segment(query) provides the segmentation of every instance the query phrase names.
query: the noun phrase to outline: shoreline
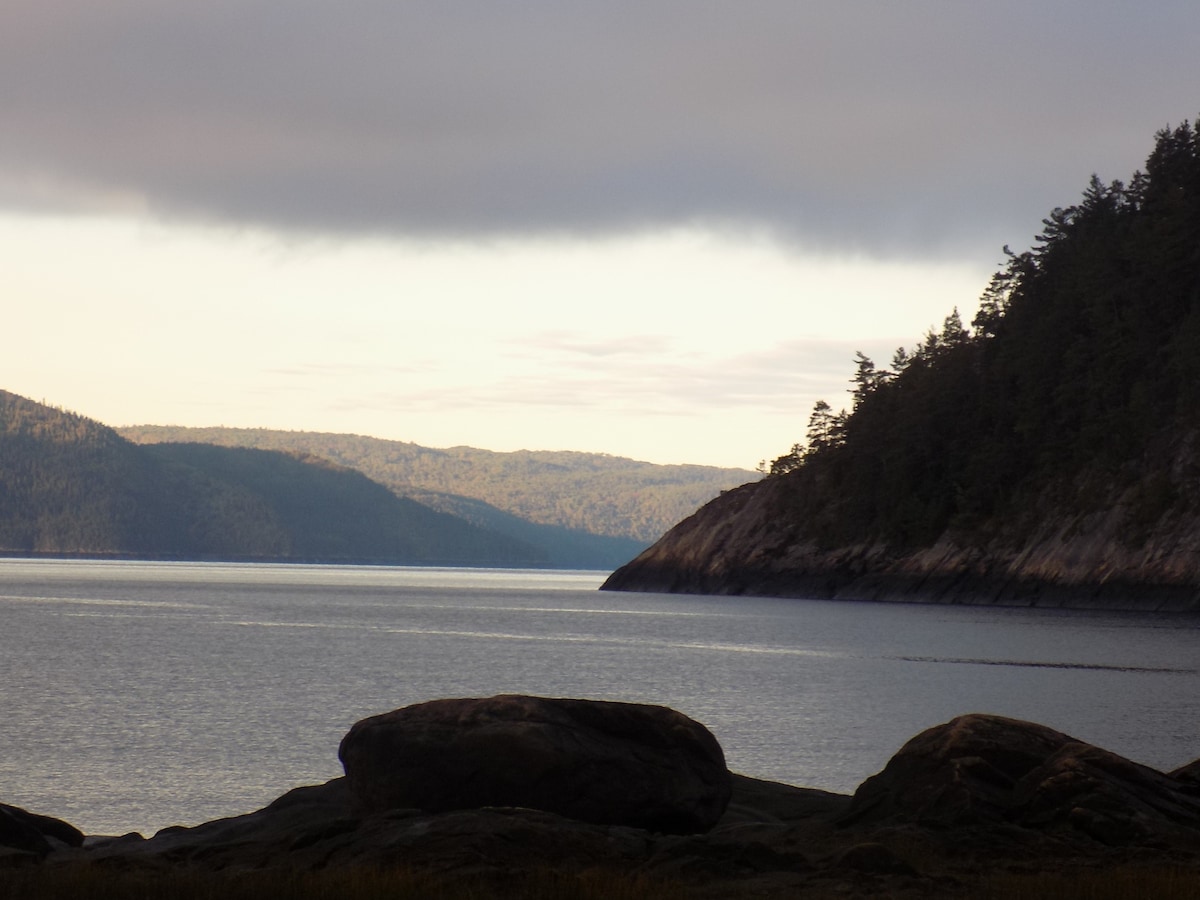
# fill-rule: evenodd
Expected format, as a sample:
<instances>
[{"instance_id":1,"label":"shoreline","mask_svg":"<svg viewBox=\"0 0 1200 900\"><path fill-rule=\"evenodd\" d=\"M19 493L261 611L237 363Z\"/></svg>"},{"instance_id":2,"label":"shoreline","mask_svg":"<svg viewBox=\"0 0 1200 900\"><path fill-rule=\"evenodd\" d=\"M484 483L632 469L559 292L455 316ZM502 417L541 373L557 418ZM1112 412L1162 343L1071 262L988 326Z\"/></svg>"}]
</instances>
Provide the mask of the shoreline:
<instances>
[{"instance_id":1,"label":"shoreline","mask_svg":"<svg viewBox=\"0 0 1200 900\"><path fill-rule=\"evenodd\" d=\"M618 568L599 589L612 592L690 594L705 596L747 596L856 602L898 603L1144 612L1200 613L1200 588L1189 585L1149 584L1114 580L1086 583L1065 583L1034 579L957 573L919 575L888 573L854 573L843 570L797 574L750 570L727 570L718 575L641 563L628 572Z\"/></svg>"}]
</instances>

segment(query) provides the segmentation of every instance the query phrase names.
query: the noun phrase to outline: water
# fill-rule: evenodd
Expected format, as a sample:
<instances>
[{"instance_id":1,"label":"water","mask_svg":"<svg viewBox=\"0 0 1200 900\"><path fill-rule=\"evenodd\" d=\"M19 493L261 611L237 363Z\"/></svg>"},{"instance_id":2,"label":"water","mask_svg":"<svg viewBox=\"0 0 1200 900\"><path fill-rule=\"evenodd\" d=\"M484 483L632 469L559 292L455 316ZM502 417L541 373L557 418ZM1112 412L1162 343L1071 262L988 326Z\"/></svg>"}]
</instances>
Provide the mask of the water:
<instances>
[{"instance_id":1,"label":"water","mask_svg":"<svg viewBox=\"0 0 1200 900\"><path fill-rule=\"evenodd\" d=\"M1172 769L1200 756L1200 617L597 592L605 573L313 566L1 560L0 582L0 801L65 818L90 833L151 832L257 809L288 789L340 775L336 745L352 723L365 716L432 698L516 692L662 703L702 721L717 735L732 769L761 777L849 793L918 731L965 712L991 712L1039 721L1157 768Z\"/></svg>"}]
</instances>

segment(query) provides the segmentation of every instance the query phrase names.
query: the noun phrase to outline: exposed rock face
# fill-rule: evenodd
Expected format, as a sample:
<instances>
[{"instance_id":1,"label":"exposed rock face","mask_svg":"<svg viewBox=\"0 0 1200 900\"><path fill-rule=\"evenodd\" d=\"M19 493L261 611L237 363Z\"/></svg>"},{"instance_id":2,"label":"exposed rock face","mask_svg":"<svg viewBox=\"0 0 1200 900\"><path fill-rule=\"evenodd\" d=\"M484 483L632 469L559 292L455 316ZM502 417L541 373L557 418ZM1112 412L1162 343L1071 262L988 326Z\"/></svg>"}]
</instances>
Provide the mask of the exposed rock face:
<instances>
[{"instance_id":1,"label":"exposed rock face","mask_svg":"<svg viewBox=\"0 0 1200 900\"><path fill-rule=\"evenodd\" d=\"M1182 781L1043 726L1002 717L976 714L963 716L920 733L901 748L880 773L868 779L857 790L844 823L858 826L897 822L941 829L1015 826L1070 841L1085 839L1111 846L1182 841L1200 846L1200 800Z\"/></svg>"},{"instance_id":2,"label":"exposed rock face","mask_svg":"<svg viewBox=\"0 0 1200 900\"><path fill-rule=\"evenodd\" d=\"M978 886L1007 871L1091 874L1134 865L1170 872L1174 879L1200 874L1200 798L1191 764L1169 774L1159 773L1040 725L987 715L967 715L927 730L909 741L879 773L850 797L726 774L733 795L723 816L704 834L669 834L618 824L598 824L550 811L512 806L433 810L410 808L365 809L349 777L295 789L257 812L185 828L167 828L152 837L93 838L76 847L78 832L63 823L0 805L0 867L15 865L52 879L55 873L94 865L99 872L143 876L187 872L230 872L235 879L255 870L283 873L416 869L479 891L543 871L561 875L564 895L577 878L605 871L668 885L675 895L719 898L808 896L958 898L981 895ZM378 719L409 717L434 722L458 717L484 724L504 714L536 731L545 718L591 745L595 718L608 722L601 735L634 727L638 733L679 727L689 736L698 725L670 710L619 704L503 697L472 701L437 701L360 722L359 735ZM614 794L630 793L620 769L589 786ZM43 835L35 850L4 849L12 822L21 823L16 840ZM363 741L385 749L391 739L387 728ZM534 754L547 752L540 738L531 744ZM457 769L459 779L470 780L469 769ZM701 727L703 745L712 739Z\"/></svg>"},{"instance_id":3,"label":"exposed rock face","mask_svg":"<svg viewBox=\"0 0 1200 900\"><path fill-rule=\"evenodd\" d=\"M734 776L735 810L705 835L669 835L620 826L591 824L540 810L507 807L459 810L437 813L408 809L364 814L349 792L345 778L292 790L260 811L190 827L167 828L147 840L138 835L97 841L77 851L60 851L57 861L100 865L111 871L140 870L159 873L179 867L242 872L261 869L320 871L360 867L376 871L394 865L444 874L447 879L496 878L502 886L517 873L544 870L575 874L607 870L654 878L682 879L712 898L745 896L747 884L757 885L756 896L791 897L793 883L815 876L815 866L796 847L806 845L804 828L846 804L848 797Z\"/></svg>"},{"instance_id":4,"label":"exposed rock face","mask_svg":"<svg viewBox=\"0 0 1200 900\"><path fill-rule=\"evenodd\" d=\"M1200 795L1200 759L1198 759L1169 773L1171 776L1195 791Z\"/></svg>"},{"instance_id":5,"label":"exposed rock face","mask_svg":"<svg viewBox=\"0 0 1200 900\"><path fill-rule=\"evenodd\" d=\"M670 834L708 831L720 818L731 796L731 782L720 746L705 727L675 711L662 707L623 703L506 695L491 698L438 700L393 711L358 722L343 739L339 751L351 789L365 811L413 808L434 812L489 807L528 807L600 825L626 825Z\"/></svg>"},{"instance_id":6,"label":"exposed rock face","mask_svg":"<svg viewBox=\"0 0 1200 900\"><path fill-rule=\"evenodd\" d=\"M56 845L75 847L82 845L84 838L83 834L73 826L61 820L48 816L33 813L15 806L0 803L0 847L11 852L43 856L51 852Z\"/></svg>"},{"instance_id":7,"label":"exposed rock face","mask_svg":"<svg viewBox=\"0 0 1200 900\"><path fill-rule=\"evenodd\" d=\"M781 583L775 591L770 586L784 556L791 552L792 530L779 526L794 499L784 479L771 478L726 492L671 529L663 537L634 560L612 573L602 589L725 594L786 592L787 586ZM788 566L797 575L800 571Z\"/></svg>"},{"instance_id":8,"label":"exposed rock face","mask_svg":"<svg viewBox=\"0 0 1200 900\"><path fill-rule=\"evenodd\" d=\"M724 493L666 533L658 542L609 577L601 589L729 595L783 596L834 599L1127 609L1200 610L1200 517L1175 518L1160 522L1136 543L1130 544L1125 509L1118 498L1112 508L1084 517L1046 512L1036 533L1001 538L949 532L927 547L901 548L869 543L824 548L803 536L804 509L808 501L792 478L770 477Z\"/></svg>"},{"instance_id":9,"label":"exposed rock face","mask_svg":"<svg viewBox=\"0 0 1200 900\"><path fill-rule=\"evenodd\" d=\"M411 809L364 814L349 791L344 777L323 784L297 788L256 812L184 828L166 828L147 840L134 835L104 842L78 855L97 861L121 861L155 867L167 862L236 869L282 867L301 869L354 866L377 867L395 863L463 874L528 866L590 867L604 864L617 865L644 852L645 838L633 830L594 825L531 809L493 808L432 813Z\"/></svg>"}]
</instances>

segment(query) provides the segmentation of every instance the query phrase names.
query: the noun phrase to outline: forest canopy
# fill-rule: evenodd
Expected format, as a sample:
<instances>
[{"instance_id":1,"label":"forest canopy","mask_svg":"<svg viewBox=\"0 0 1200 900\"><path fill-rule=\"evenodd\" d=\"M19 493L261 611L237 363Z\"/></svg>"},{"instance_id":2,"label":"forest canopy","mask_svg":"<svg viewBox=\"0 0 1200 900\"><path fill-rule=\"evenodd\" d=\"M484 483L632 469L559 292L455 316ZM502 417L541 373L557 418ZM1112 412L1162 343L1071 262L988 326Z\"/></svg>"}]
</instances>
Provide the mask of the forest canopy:
<instances>
[{"instance_id":1,"label":"forest canopy","mask_svg":"<svg viewBox=\"0 0 1200 900\"><path fill-rule=\"evenodd\" d=\"M911 349L899 348L886 369L860 353L855 358L851 408L837 412L824 400L814 406L804 440L770 463L770 475L798 480L817 501L805 528L824 544L869 540L910 547L929 542L950 528L974 530L1019 517L1046 496L1081 510L1112 496L1112 489L1137 485L1143 516L1186 500L1187 481L1155 470L1154 461L1200 424L1200 137L1191 123L1160 130L1144 167L1127 181L1104 182L1094 174L1076 205L1052 209L1030 249L1016 254L1005 246L1006 262L990 281L968 328L956 309Z\"/></svg>"}]
</instances>

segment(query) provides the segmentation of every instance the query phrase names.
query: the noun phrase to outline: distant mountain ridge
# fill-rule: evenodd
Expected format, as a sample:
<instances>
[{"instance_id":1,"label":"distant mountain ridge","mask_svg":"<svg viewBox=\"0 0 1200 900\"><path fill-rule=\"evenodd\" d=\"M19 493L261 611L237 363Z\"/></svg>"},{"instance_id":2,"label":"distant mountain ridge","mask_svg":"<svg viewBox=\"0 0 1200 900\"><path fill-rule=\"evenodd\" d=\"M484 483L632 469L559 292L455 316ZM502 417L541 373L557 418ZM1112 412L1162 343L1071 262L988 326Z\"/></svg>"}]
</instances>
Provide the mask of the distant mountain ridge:
<instances>
[{"instance_id":1,"label":"distant mountain ridge","mask_svg":"<svg viewBox=\"0 0 1200 900\"><path fill-rule=\"evenodd\" d=\"M726 490L760 478L755 471L694 465L658 465L619 457L573 451L518 451L505 453L465 447L434 449L410 443L353 435L256 429L132 426L119 429L119 433L136 443L197 442L310 454L358 470L398 494L535 543L549 542L561 552L570 552L563 544L607 538L599 547L614 567L636 555L675 523Z\"/></svg>"},{"instance_id":2,"label":"distant mountain ridge","mask_svg":"<svg viewBox=\"0 0 1200 900\"><path fill-rule=\"evenodd\" d=\"M529 566L549 564L544 550L395 495L358 472L314 458L277 452L181 444L144 447L131 443L106 426L76 414L54 409L0 390L0 551L21 554L57 554L197 559L257 559L461 565Z\"/></svg>"},{"instance_id":3,"label":"distant mountain ridge","mask_svg":"<svg viewBox=\"0 0 1200 900\"><path fill-rule=\"evenodd\" d=\"M443 451L355 436L286 432L156 428L126 429L140 444L91 419L0 390L0 553L94 555L194 559L278 559L432 565L469 565L612 569L636 555L650 542L632 535L687 513L722 490L755 476L752 472L695 466L666 467L586 453L500 454L466 448ZM544 517L541 522L443 486L461 486ZM590 532L589 524L611 533Z\"/></svg>"}]
</instances>

